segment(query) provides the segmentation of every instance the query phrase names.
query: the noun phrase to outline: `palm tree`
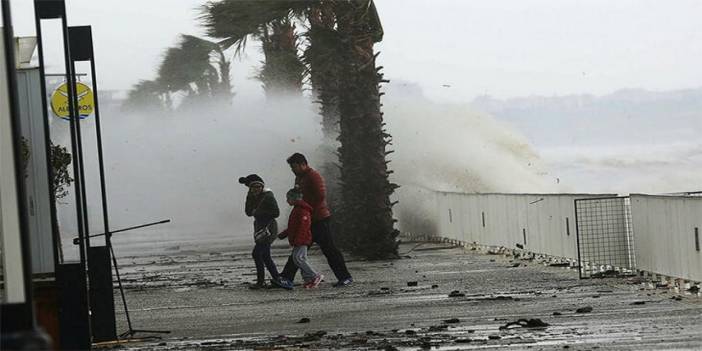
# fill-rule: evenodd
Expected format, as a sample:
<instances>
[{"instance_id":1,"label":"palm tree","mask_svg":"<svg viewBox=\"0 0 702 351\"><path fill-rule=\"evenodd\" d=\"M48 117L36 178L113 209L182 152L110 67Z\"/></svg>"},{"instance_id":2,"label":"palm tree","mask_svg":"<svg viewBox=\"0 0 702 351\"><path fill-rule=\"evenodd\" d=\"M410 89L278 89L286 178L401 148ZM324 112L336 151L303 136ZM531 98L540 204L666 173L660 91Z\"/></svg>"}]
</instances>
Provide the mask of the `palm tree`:
<instances>
[{"instance_id":1,"label":"palm tree","mask_svg":"<svg viewBox=\"0 0 702 351\"><path fill-rule=\"evenodd\" d=\"M180 106L186 107L194 100L205 100L229 103L232 97L230 74L230 63L227 59L222 48L216 43L190 35L181 35L177 46L169 48L165 52L163 60L158 69L158 78L154 80L143 80L132 87L123 106L124 110L155 111L171 110L172 106L171 93L185 92L186 96Z\"/></svg>"},{"instance_id":2,"label":"palm tree","mask_svg":"<svg viewBox=\"0 0 702 351\"><path fill-rule=\"evenodd\" d=\"M332 1L319 1L308 10L307 17L309 21L309 29L306 34L309 44L304 53L303 59L308 68L313 91L321 106L320 113L322 117L322 128L325 138L329 141L337 140L339 132L339 115L338 106L339 84L339 75L341 63L342 49L340 33L336 29L336 16Z\"/></svg>"},{"instance_id":3,"label":"palm tree","mask_svg":"<svg viewBox=\"0 0 702 351\"><path fill-rule=\"evenodd\" d=\"M168 92L176 92L181 91L186 92L186 100L201 99L221 99L228 102L231 98L230 65L225 56L222 48L216 43L189 35L182 35L178 46L167 49L162 62L158 70L158 77L156 81L161 88Z\"/></svg>"},{"instance_id":4,"label":"palm tree","mask_svg":"<svg viewBox=\"0 0 702 351\"><path fill-rule=\"evenodd\" d=\"M381 109L379 84L385 82L379 68L376 67L376 54L374 50L374 43L381 40L383 33L377 13L372 0L336 0L335 11L337 18L337 27L343 48L341 60L340 83L344 93L339 95L340 131L340 143L341 179L343 204L342 209L343 237L354 238L352 249L368 258L379 259L397 256L397 243L396 238L399 232L395 229L390 196L398 186L390 182L388 178L392 171L388 170L387 155L392 151L386 151L386 146L391 143L391 137L384 128L383 116Z\"/></svg>"},{"instance_id":5,"label":"palm tree","mask_svg":"<svg viewBox=\"0 0 702 351\"><path fill-rule=\"evenodd\" d=\"M327 139L340 141L339 153L340 171L332 165L325 165L322 170L332 188L332 202L341 203L337 210L342 242L354 252L371 259L397 257L397 244L390 196L398 186L390 183L386 147L390 142L390 135L385 131L382 117L379 84L384 80L375 63L374 43L382 39L382 28L372 0L341 0L291 1L223 0L206 4L202 19L209 36L224 39L220 44L224 47L237 46L237 51L241 50L249 36L263 38L266 63L277 64L284 61L271 58L266 51L269 32L286 34L276 38L287 38L288 44L282 46L290 48L290 39L294 34L284 26L275 29L276 23L305 15L309 22L309 30L306 34L309 45L304 55L314 92L320 103L324 132ZM334 193L334 180L338 173L341 197ZM264 81L267 93L273 88ZM271 85L281 81L271 80ZM281 72L271 68L270 72ZM265 66L262 72L268 72Z\"/></svg>"},{"instance_id":6,"label":"palm tree","mask_svg":"<svg viewBox=\"0 0 702 351\"><path fill-rule=\"evenodd\" d=\"M320 106L319 112L322 118L322 130L324 139L319 148L323 160L319 168L320 172L326 180L328 204L334 213L340 214L342 200L339 180L340 176L340 168L337 150L339 146L339 76L341 61L341 39L339 33L336 29L336 17L332 1L318 1L307 10L306 17L309 23L305 36L308 45L303 55L303 60L307 67L314 99ZM345 236L337 236L337 241L340 247L347 249L352 246ZM340 232L343 225L339 214L332 217L334 227Z\"/></svg>"},{"instance_id":7,"label":"palm tree","mask_svg":"<svg viewBox=\"0 0 702 351\"><path fill-rule=\"evenodd\" d=\"M299 44L293 20L302 14L313 1L305 0L281 0L271 1L249 0L224 0L215 2L208 2L203 9L203 14L200 19L210 37L221 39L220 45L225 49L235 45L237 54L244 48L250 36L261 40L265 59L262 68L257 76L262 81L264 90L269 97L274 97L290 94L301 94L305 68L298 55Z\"/></svg>"},{"instance_id":8,"label":"palm tree","mask_svg":"<svg viewBox=\"0 0 702 351\"><path fill-rule=\"evenodd\" d=\"M138 111L153 112L164 111L170 109L170 103L166 96L167 92L163 90L161 86L157 82L150 80L141 80L131 88L127 94L127 97L122 106L122 109L126 111Z\"/></svg>"}]
</instances>

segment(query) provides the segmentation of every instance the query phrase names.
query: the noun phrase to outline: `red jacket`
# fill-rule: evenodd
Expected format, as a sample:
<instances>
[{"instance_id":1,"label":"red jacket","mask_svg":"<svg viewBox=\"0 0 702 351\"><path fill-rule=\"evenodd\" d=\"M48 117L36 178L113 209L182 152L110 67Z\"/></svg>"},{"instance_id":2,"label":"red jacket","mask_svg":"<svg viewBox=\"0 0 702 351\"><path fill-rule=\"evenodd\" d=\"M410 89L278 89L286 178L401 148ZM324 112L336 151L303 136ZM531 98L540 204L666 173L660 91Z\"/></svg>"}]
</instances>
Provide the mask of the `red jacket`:
<instances>
[{"instance_id":1,"label":"red jacket","mask_svg":"<svg viewBox=\"0 0 702 351\"><path fill-rule=\"evenodd\" d=\"M291 246L304 246L311 245L312 241L311 226L311 215L312 207L303 200L295 201L293 209L289 217L287 229L282 232L279 236L287 236Z\"/></svg>"},{"instance_id":2,"label":"red jacket","mask_svg":"<svg viewBox=\"0 0 702 351\"><path fill-rule=\"evenodd\" d=\"M315 170L309 167L306 172L296 177L295 184L301 191L303 195L303 200L313 208L312 215L312 220L316 222L332 216L327 206L326 199L326 191L325 182L322 176Z\"/></svg>"}]
</instances>

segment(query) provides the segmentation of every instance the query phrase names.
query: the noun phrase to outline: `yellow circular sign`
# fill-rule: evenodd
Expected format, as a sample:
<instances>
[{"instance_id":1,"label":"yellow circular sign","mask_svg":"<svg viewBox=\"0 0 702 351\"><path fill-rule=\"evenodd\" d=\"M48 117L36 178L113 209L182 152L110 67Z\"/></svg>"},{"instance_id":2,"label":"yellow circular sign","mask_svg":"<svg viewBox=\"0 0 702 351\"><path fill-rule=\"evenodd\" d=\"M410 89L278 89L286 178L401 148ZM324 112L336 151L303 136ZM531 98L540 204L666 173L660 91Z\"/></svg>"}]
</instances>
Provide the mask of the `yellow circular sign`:
<instances>
[{"instance_id":1,"label":"yellow circular sign","mask_svg":"<svg viewBox=\"0 0 702 351\"><path fill-rule=\"evenodd\" d=\"M70 119L70 116L68 104L68 83L63 83L52 93L50 101L51 109L56 116L65 119ZM77 82L76 84L76 88L78 104L79 117L82 119L87 117L93 113L94 109L94 96L90 87L83 83Z\"/></svg>"}]
</instances>

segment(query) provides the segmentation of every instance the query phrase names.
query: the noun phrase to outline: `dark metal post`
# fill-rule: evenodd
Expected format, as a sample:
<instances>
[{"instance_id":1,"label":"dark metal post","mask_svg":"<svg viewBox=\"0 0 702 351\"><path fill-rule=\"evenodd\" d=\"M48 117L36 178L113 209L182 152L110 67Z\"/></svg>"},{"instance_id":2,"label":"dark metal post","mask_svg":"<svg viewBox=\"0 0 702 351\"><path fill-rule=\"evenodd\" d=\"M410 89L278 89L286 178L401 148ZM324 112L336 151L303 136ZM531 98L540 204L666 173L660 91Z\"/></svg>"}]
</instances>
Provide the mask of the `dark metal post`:
<instances>
[{"instance_id":1,"label":"dark metal post","mask_svg":"<svg viewBox=\"0 0 702 351\"><path fill-rule=\"evenodd\" d=\"M574 201L575 222L576 236L576 244L578 259L578 265L579 279L583 279L583 263L581 258L580 241L580 235L578 223L579 223L578 218L578 201L576 198Z\"/></svg>"},{"instance_id":2,"label":"dark metal post","mask_svg":"<svg viewBox=\"0 0 702 351\"><path fill-rule=\"evenodd\" d=\"M57 267L60 262L59 257L59 245L61 245L60 233L58 225L56 205L55 189L53 184L54 174L52 163L51 136L48 112L48 104L46 95L47 87L46 89L45 66L43 48L43 40L38 9L35 8L35 21L39 66L41 98L44 131L46 160L47 178L49 187L50 221L51 219L54 261L54 273Z\"/></svg>"},{"instance_id":3,"label":"dark metal post","mask_svg":"<svg viewBox=\"0 0 702 351\"><path fill-rule=\"evenodd\" d=\"M39 50L40 70L40 80L45 93L46 86L45 81L46 77L43 53L43 46L41 26L41 20L46 19L60 19L62 20L65 67L68 87L67 91L70 120L70 125L71 149L73 156L74 185L75 189L77 228L79 237L83 238L86 234L85 221L83 220L84 212L84 200L81 193L82 173L79 160L81 155L76 135L75 122L79 118L74 104L75 100L75 79L71 79L74 73L71 69L70 60L70 49L68 46L68 36L66 22L65 4L63 0L46 1L38 0L34 0L36 19L35 17ZM86 251L85 244L81 241L79 248L80 261L82 265L86 266Z\"/></svg>"},{"instance_id":4,"label":"dark metal post","mask_svg":"<svg viewBox=\"0 0 702 351\"><path fill-rule=\"evenodd\" d=\"M98 277L109 275L110 279L98 279L109 286L109 296L105 296L103 291L97 285L91 285L90 290L95 293L93 299L104 296L104 300L96 301L91 300L91 304L96 311L92 316L94 321L105 325L99 330L93 330L95 341L104 341L116 339L115 329L114 302L111 292L112 284L110 265L110 257L111 255L117 277L124 306L126 306L126 301L122 287L117 264L111 244L111 234L109 226L109 220L102 143L98 91L91 26L73 26L68 28L71 48L71 64L75 67L75 61L89 61L90 65L94 100L94 111L96 126L96 132L101 199L106 249L102 251L102 247L95 247L96 251L91 254L92 248L88 247L88 254L90 266L89 276ZM99 274L98 270L106 265L107 271ZM127 321L131 331L131 321L127 311ZM89 241L91 235L87 235L84 240ZM92 264L98 264L94 270ZM105 255L106 263L102 260ZM92 263L93 259L97 261Z\"/></svg>"},{"instance_id":5,"label":"dark metal post","mask_svg":"<svg viewBox=\"0 0 702 351\"><path fill-rule=\"evenodd\" d=\"M108 233L105 239L108 247L111 237L109 226L108 203L107 199L103 150L99 98L94 56L94 51L91 26L73 26L69 28L69 36L71 39L71 52L73 63L76 61L89 61L90 65L93 91L94 91L94 111L96 127L97 150L98 154L99 179L100 183L104 233ZM90 235L85 238L89 241Z\"/></svg>"},{"instance_id":6,"label":"dark metal post","mask_svg":"<svg viewBox=\"0 0 702 351\"><path fill-rule=\"evenodd\" d=\"M44 89L42 95L46 93L45 79L46 78L41 28L41 19L60 19L62 27L70 128L71 145L73 156L73 166L78 236L82 239L88 235L88 228L82 156L82 143L80 133L80 124L76 93L76 79L74 67L71 61L65 4L65 0L54 0L50 1L34 0L36 24L41 66L40 71L41 83ZM61 310L59 316L61 321L61 347L65 349L90 349L91 339L89 309L89 298L87 290L87 283L86 268L88 267L86 246L90 245L88 241L80 240L79 247L80 264L65 265L56 265L56 279L59 290Z\"/></svg>"},{"instance_id":7,"label":"dark metal post","mask_svg":"<svg viewBox=\"0 0 702 351\"><path fill-rule=\"evenodd\" d=\"M87 251L90 246L89 231L89 226L85 178L84 165L83 144L80 120L79 101L77 95L75 69L75 62L71 54L70 34L68 28L66 15L62 19L62 24L64 32L64 50L66 58L66 70L71 73L68 76L68 88L72 91L68 95L71 114L71 122L75 131L77 149L75 153L78 161L77 169L80 174L80 182L76 189L76 193L80 192L82 214L84 227L85 253L87 256Z\"/></svg>"},{"instance_id":8,"label":"dark metal post","mask_svg":"<svg viewBox=\"0 0 702 351\"><path fill-rule=\"evenodd\" d=\"M17 206L18 211L20 244L22 253L22 263L24 290L25 299L21 306L16 306L18 312L14 327L18 330L30 331L35 329L35 325L32 292L31 257L29 238L29 229L27 209L23 201L26 197L26 189L24 179L21 145L21 131L18 106L16 69L14 41L11 12L9 1L1 1L3 28L3 35L5 55L4 59L8 85L7 89L11 123L14 163L15 171L17 203L7 206ZM9 235L13 233L5 233Z\"/></svg>"}]
</instances>

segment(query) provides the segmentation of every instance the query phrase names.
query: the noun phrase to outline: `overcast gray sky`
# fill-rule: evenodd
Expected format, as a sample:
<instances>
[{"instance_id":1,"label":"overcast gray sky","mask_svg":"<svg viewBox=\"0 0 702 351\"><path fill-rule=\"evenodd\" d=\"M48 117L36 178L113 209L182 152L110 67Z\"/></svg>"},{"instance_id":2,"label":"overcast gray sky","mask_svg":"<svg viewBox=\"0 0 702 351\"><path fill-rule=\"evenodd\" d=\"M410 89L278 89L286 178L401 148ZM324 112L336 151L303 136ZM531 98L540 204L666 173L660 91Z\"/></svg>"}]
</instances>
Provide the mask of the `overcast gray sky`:
<instances>
[{"instance_id":1,"label":"overcast gray sky","mask_svg":"<svg viewBox=\"0 0 702 351\"><path fill-rule=\"evenodd\" d=\"M641 88L663 90L698 87L702 79L702 23L699 19L702 9L702 1L596 0L581 1L573 0L377 0L386 35L378 48L382 53L380 60L388 78L417 82L433 99L467 101L482 93L502 97L583 93L603 94L622 88ZM103 89L125 89L140 79L153 79L155 68L165 48L173 44L178 33L202 33L195 19L201 0L68 0L69 25L93 25L100 82ZM260 84L250 79L260 57L258 44L252 44L243 62L235 62L235 88L238 92L258 94ZM32 0L13 0L15 30L18 35L33 35Z\"/></svg>"}]
</instances>

